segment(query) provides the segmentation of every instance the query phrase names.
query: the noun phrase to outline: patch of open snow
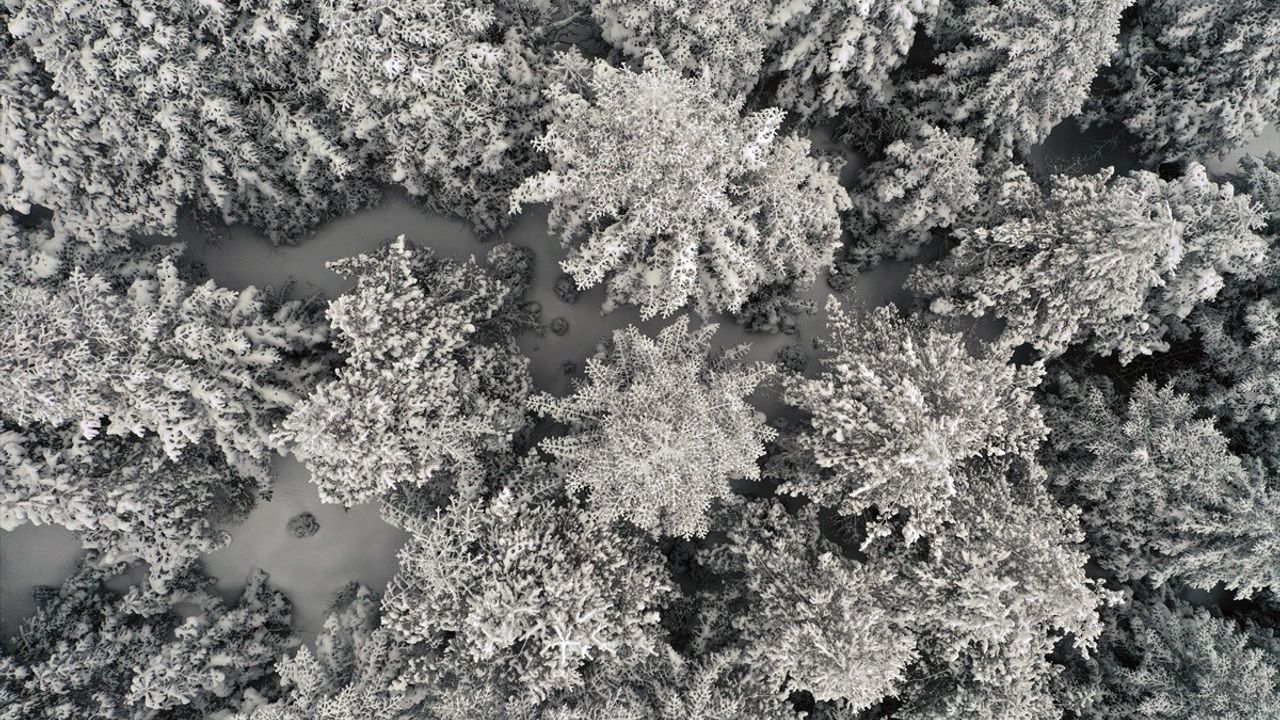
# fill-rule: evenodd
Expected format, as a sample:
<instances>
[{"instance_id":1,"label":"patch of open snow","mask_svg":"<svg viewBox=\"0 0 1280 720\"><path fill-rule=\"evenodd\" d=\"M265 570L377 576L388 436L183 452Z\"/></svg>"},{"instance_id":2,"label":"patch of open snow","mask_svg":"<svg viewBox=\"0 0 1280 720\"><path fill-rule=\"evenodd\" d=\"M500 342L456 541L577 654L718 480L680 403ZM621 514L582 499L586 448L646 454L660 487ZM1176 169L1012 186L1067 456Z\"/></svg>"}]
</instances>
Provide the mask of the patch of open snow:
<instances>
[{"instance_id":1,"label":"patch of open snow","mask_svg":"<svg viewBox=\"0 0 1280 720\"><path fill-rule=\"evenodd\" d=\"M381 592L397 568L396 552L406 538L405 533L381 520L377 503L363 504L345 510L340 506L321 502L304 466L290 455L273 462L274 486L271 501L260 502L244 522L226 528L232 535L232 542L226 547L203 557L204 570L216 579L216 591L230 603L242 593L245 580L253 566L267 570L273 586L283 590L293 604L293 625L306 642L312 641L320 627L333 596L349 581L358 581ZM313 514L321 527L315 535L300 539L288 530L289 520L303 511Z\"/></svg>"},{"instance_id":2,"label":"patch of open snow","mask_svg":"<svg viewBox=\"0 0 1280 720\"><path fill-rule=\"evenodd\" d=\"M35 611L32 590L38 586L58 586L75 571L77 562L82 552L79 540L74 533L59 526L26 524L11 531L0 530L0 639L6 641L16 633L21 623Z\"/></svg>"}]
</instances>

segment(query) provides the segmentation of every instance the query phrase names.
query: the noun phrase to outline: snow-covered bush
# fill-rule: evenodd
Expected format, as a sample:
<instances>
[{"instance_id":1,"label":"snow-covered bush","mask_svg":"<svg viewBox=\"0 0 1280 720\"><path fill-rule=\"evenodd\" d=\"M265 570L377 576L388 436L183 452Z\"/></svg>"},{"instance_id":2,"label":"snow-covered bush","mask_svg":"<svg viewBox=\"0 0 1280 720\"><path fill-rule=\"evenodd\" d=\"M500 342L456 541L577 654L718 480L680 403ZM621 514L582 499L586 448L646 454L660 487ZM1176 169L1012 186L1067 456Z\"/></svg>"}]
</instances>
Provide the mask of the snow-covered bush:
<instances>
[{"instance_id":1,"label":"snow-covered bush","mask_svg":"<svg viewBox=\"0 0 1280 720\"><path fill-rule=\"evenodd\" d=\"M853 210L849 227L855 244L845 249L844 256L865 266L884 260L904 260L915 256L934 230L948 228L964 219L967 211L978 203L983 180L979 171L980 153L976 142L930 125L923 125L913 137L889 144L884 158L869 165L861 175L860 184L851 194Z\"/></svg>"},{"instance_id":2,"label":"snow-covered bush","mask_svg":"<svg viewBox=\"0 0 1280 720\"><path fill-rule=\"evenodd\" d=\"M272 662L292 641L289 634L290 606L284 595L267 586L267 576L259 570L250 575L244 592L235 606L228 607L204 588L210 581L191 574L182 580L182 593L164 597L135 587L120 597L102 585L114 573L86 563L54 593L48 593L13 641L13 653L0 655L0 719L11 720L90 718L105 720L146 720L163 717L207 717L238 705L246 692L269 676ZM170 609L177 602L196 606L198 612L183 619Z\"/></svg>"},{"instance_id":3,"label":"snow-covered bush","mask_svg":"<svg viewBox=\"0 0 1280 720\"><path fill-rule=\"evenodd\" d=\"M965 135L986 139L992 147L1002 151L1025 150L1042 141L1060 121L1079 112L1088 97L1091 81L1116 48L1121 13L1135 0L962 0L946 2L936 26L937 63L943 72L910 84L909 102L924 112L964 130Z\"/></svg>"},{"instance_id":4,"label":"snow-covered bush","mask_svg":"<svg viewBox=\"0 0 1280 720\"><path fill-rule=\"evenodd\" d=\"M1095 121L1110 119L1119 121L1138 138L1137 152L1153 165L1168 160L1204 158L1239 148L1280 118L1280 6L1270 0L1238 0L1208 3L1197 0L1139 0L1109 71L1103 73L1104 81L1087 117Z\"/></svg>"},{"instance_id":5,"label":"snow-covered bush","mask_svg":"<svg viewBox=\"0 0 1280 720\"><path fill-rule=\"evenodd\" d=\"M78 265L68 268L45 241L58 239L56 233L26 232L10 222L0 224L0 246L7 261L0 271L0 412L17 423L77 424L83 436L157 434L167 455L177 460L187 448L206 442L216 443L236 471L264 482L270 457L280 446L271 436L276 426L326 368L322 350L328 334L308 303L276 303L253 287L238 292L218 287L211 281L196 285L185 280L171 256L149 254L117 256L93 275Z\"/></svg>"},{"instance_id":6,"label":"snow-covered bush","mask_svg":"<svg viewBox=\"0 0 1280 720\"><path fill-rule=\"evenodd\" d=\"M550 156L551 169L524 182L512 196L512 212L534 202L550 203L549 227L570 251L562 266L583 289L607 281L609 308L620 303L638 304L643 318L671 315L691 302L700 314L738 310L756 290L773 283L806 287L829 261L840 237L839 213L848 206L847 194L837 184L836 164L808 156L809 141L796 136L777 138L782 111L768 110L741 116L742 100L721 100L706 81L689 79L657 60L639 73L595 63L585 96L553 87L554 119L537 145Z\"/></svg>"},{"instance_id":7,"label":"snow-covered bush","mask_svg":"<svg viewBox=\"0 0 1280 720\"><path fill-rule=\"evenodd\" d=\"M228 533L212 528L212 520L232 518L252 507L258 488L227 466L219 452L202 444L185 449L177 461L170 458L155 435L142 438L102 437L87 441L73 428L32 427L24 429L0 429L0 529L11 530L26 523L59 525L76 533L103 565L144 560L149 566L148 580L157 592L163 592L192 560L227 544Z\"/></svg>"},{"instance_id":8,"label":"snow-covered bush","mask_svg":"<svg viewBox=\"0 0 1280 720\"><path fill-rule=\"evenodd\" d=\"M465 216L480 232L490 232L505 224L509 193L522 179L546 166L530 146L543 124L543 93L548 61L539 49L538 3L437 0L368 3L351 0L320 0L317 4L318 41L312 56L316 83L346 134L381 166L379 180L400 185L437 212Z\"/></svg>"},{"instance_id":9,"label":"snow-covered bush","mask_svg":"<svg viewBox=\"0 0 1280 720\"><path fill-rule=\"evenodd\" d=\"M77 239L100 243L110 233L137 232L175 234L178 213L190 206L226 222L250 222L276 239L291 239L329 216L350 212L374 197L355 150L344 146L337 127L324 113L306 68L317 30L313 5L297 0L255 0L232 4L193 2L157 3L69 3L35 0L9 4L6 56L9 82L1 114L0 185L11 207L25 211L29 205L47 206Z\"/></svg>"},{"instance_id":10,"label":"snow-covered bush","mask_svg":"<svg viewBox=\"0 0 1280 720\"><path fill-rule=\"evenodd\" d=\"M706 515L713 502L731 495L731 479L758 479L757 460L774 434L746 399L771 372L765 365L743 366L738 361L746 346L715 356L708 347L718 326L711 324L689 333L687 316L682 316L651 340L632 326L614 332L612 343L586 362L586 378L569 397L557 398L546 393L531 398L530 406L539 414L569 425L569 435L544 439L538 446L556 456L571 490L590 489L590 510L605 522L623 517L648 532L683 536L702 535L708 530Z\"/></svg>"},{"instance_id":11,"label":"snow-covered bush","mask_svg":"<svg viewBox=\"0 0 1280 720\"><path fill-rule=\"evenodd\" d=\"M1193 164L1182 177L1168 182L1145 170L1113 180L1110 168L1084 177L1054 176L1042 197L1024 210L998 219L995 225L957 230L962 242L940 262L917 269L908 284L932 298L931 310L942 315L994 315L1007 323L998 344L1011 348L1027 342L1044 356L1056 356L1074 344L1085 344L1099 354L1117 353L1121 362L1169 348L1166 337L1171 325L1185 319L1197 304L1213 299L1223 287L1225 276L1252 277L1262 269L1267 242L1256 234L1265 217L1246 195L1237 195L1231 185L1211 183L1203 166Z\"/></svg>"},{"instance_id":12,"label":"snow-covered bush","mask_svg":"<svg viewBox=\"0 0 1280 720\"><path fill-rule=\"evenodd\" d=\"M775 334L780 333L792 335L797 334L799 319L815 314L819 305L816 302L798 294L795 288L784 284L772 284L762 288L750 297L745 304L733 314L734 322L747 332L754 334Z\"/></svg>"},{"instance_id":13,"label":"snow-covered bush","mask_svg":"<svg viewBox=\"0 0 1280 720\"><path fill-rule=\"evenodd\" d=\"M294 454L308 467L324 501L350 505L369 500L400 485L445 485L451 479L463 493L472 491L482 476L487 456L505 451L525 421L524 403L529 390L528 362L516 348L510 326L520 298L512 294L518 289L491 276L472 259L460 263L435 257L429 249L413 249L402 236L374 253L329 263L330 268L355 282L355 287L330 303L328 315L335 333L334 344L345 360L333 380L318 387L284 422L282 435L294 444Z\"/></svg>"},{"instance_id":14,"label":"snow-covered bush","mask_svg":"<svg viewBox=\"0 0 1280 720\"><path fill-rule=\"evenodd\" d=\"M874 508L879 518L874 535L892 530L887 521L904 514L903 533L908 542L936 532L950 519L957 467L978 456L1033 456L1046 431L1032 394L1041 374L1039 365L1019 368L1007 363L1001 352L984 350L976 357L966 349L963 337L903 316L892 305L875 309L865 316L850 316L833 297L828 302L829 357L822 358L824 372L815 379L793 374L785 378L784 400L807 415L807 421L785 444L787 451L773 459L769 474L784 480L779 492L806 496L845 515L857 515Z\"/></svg>"},{"instance_id":15,"label":"snow-covered bush","mask_svg":"<svg viewBox=\"0 0 1280 720\"><path fill-rule=\"evenodd\" d=\"M1094 660L1086 663L1092 672L1083 685L1089 697L1075 716L1085 720L1198 720L1211 717L1238 720L1265 720L1273 717L1280 704L1280 643L1271 632L1248 624L1242 626L1211 611L1193 606L1170 595L1137 598L1106 613L1107 625Z\"/></svg>"},{"instance_id":16,"label":"snow-covered bush","mask_svg":"<svg viewBox=\"0 0 1280 720\"><path fill-rule=\"evenodd\" d=\"M1125 404L1106 381L1085 387L1068 375L1058 376L1048 413L1054 483L1063 500L1083 509L1082 522L1094 562L1121 580L1148 579L1159 584L1175 578L1207 590L1221 583L1245 597L1264 587L1280 587L1280 493L1268 487L1258 471L1231 452L1226 439L1187 396L1143 379L1132 389Z\"/></svg>"},{"instance_id":17,"label":"snow-covered bush","mask_svg":"<svg viewBox=\"0 0 1280 720\"><path fill-rule=\"evenodd\" d=\"M634 665L653 653L658 641L658 611L670 586L661 555L641 538L618 532L563 496L557 483L549 481L543 468L527 465L515 481L488 500L455 499L448 508L425 513L400 512L394 518L411 536L399 553L399 571L390 583L383 605L384 623L400 641L438 650L415 666L417 674L463 697L492 693L498 697L538 701L582 685L584 666Z\"/></svg>"}]
</instances>

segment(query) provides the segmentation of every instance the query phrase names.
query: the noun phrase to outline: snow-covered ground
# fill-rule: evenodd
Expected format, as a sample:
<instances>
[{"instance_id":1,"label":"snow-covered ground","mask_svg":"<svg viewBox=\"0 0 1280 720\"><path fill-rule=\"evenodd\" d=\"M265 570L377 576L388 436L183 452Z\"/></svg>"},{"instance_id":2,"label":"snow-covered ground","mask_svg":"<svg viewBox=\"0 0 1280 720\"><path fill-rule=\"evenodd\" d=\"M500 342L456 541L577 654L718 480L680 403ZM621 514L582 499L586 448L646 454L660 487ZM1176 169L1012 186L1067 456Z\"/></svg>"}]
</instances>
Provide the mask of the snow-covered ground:
<instances>
[{"instance_id":1,"label":"snow-covered ground","mask_svg":"<svg viewBox=\"0 0 1280 720\"><path fill-rule=\"evenodd\" d=\"M295 626L309 640L319 626L332 595L352 579L381 590L397 568L395 553L405 535L382 521L374 504L345 509L321 503L302 466L290 456L275 463L276 484L272 500L259 504L246 521L230 529L234 539L229 546L205 558L205 569L218 580L218 591L230 598L239 592L251 567L262 566L293 601ZM189 257L203 263L210 276L223 286L238 289L252 285L281 287L292 281L289 295L299 298L316 293L333 298L350 284L325 268L325 262L372 250L399 234L448 258L482 257L493 243L480 241L463 222L425 212L399 192L389 192L378 207L325 224L312 237L292 246L274 247L251 229L236 226L217 238L204 237L191 225L181 232ZM662 318L640 323L637 309L629 306L601 316L602 288L584 292L574 306L561 302L552 291L565 253L547 232L545 210L532 207L499 238L534 250L536 264L531 298L542 304L544 321L565 317L571 330L564 336L527 334L520 343L530 358L536 388L558 394L568 393L573 378L560 370L566 360L581 364L613 330L634 323L650 334L667 324ZM58 585L74 568L80 549L75 537L62 528L26 526L0 533L0 636L10 637L33 608L30 591L37 585ZM1121 173L1132 168L1104 132L1081 133L1068 122L1044 144L1035 163L1040 171L1085 172L1113 163ZM727 347L748 341L753 346L748 360L771 361L785 345L800 342L812 353L812 340L821 335L826 313L803 318L795 335L752 336L724 317L714 341ZM854 306L873 307L892 301L906 305L912 298L901 288L911 263L888 263L862 275L849 295ZM303 510L314 514L321 525L317 535L297 540L285 529L289 519ZM1280 136L1273 129L1246 149L1254 154L1280 150ZM779 410L778 400L765 393L755 399L758 408L771 415ZM1241 152L1207 164L1215 172L1230 171ZM820 304L829 290L821 283L809 295ZM974 336L990 336L991 325L976 325ZM852 162L844 175L856 174L857 162ZM816 144L830 146L822 137Z\"/></svg>"},{"instance_id":2,"label":"snow-covered ground","mask_svg":"<svg viewBox=\"0 0 1280 720\"><path fill-rule=\"evenodd\" d=\"M204 558L205 571L217 579L217 589L230 600L243 589L244 581L253 567L261 567L269 573L272 583L286 592L293 603L293 622L308 642L319 628L332 596L351 580L382 590L397 569L396 552L406 537L402 531L382 521L376 504L365 504L345 510L342 506L322 503L306 469L292 456L279 458L273 466L275 482L271 501L260 503L244 522L228 529L234 537L230 545ZM310 512L319 522L319 531L311 537L297 538L286 528L290 519L302 512Z\"/></svg>"}]
</instances>

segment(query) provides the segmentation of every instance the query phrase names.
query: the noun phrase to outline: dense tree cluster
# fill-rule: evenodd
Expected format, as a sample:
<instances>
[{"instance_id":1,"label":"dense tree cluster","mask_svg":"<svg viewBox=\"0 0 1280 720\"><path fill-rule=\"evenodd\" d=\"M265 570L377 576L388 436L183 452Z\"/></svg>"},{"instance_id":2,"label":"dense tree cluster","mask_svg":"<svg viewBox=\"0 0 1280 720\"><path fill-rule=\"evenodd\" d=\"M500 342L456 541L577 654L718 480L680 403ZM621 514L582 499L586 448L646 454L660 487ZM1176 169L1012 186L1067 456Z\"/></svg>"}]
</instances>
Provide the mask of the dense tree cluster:
<instances>
[{"instance_id":1,"label":"dense tree cluster","mask_svg":"<svg viewBox=\"0 0 1280 720\"><path fill-rule=\"evenodd\" d=\"M179 213L190 207L225 222L246 222L281 240L294 240L323 220L370 204L380 183L398 184L436 210L465 216L483 233L504 224L507 193L540 164L528 141L540 128L546 75L534 69L547 54L544 27L550 12L536 3L425 2L364 4L324 0L254 0L248 3L59 3L42 1L10 3L3 49L7 72L3 105L4 143L0 190L17 210L37 205L55 210L60 224L91 240L130 230L174 234Z\"/></svg>"},{"instance_id":2,"label":"dense tree cluster","mask_svg":"<svg viewBox=\"0 0 1280 720\"><path fill-rule=\"evenodd\" d=\"M373 200L373 188L361 176L360 150L344 145L338 119L322 112L307 58L316 41L316 7L296 0L256 0L246 3L63 3L43 1L8 3L5 63L11 68L4 98L4 192L17 209L34 204L54 210L60 224L87 240L128 231L174 234L178 214L189 206L227 222L247 222L280 239L294 237L326 217L349 212Z\"/></svg>"},{"instance_id":3,"label":"dense tree cluster","mask_svg":"<svg viewBox=\"0 0 1280 720\"><path fill-rule=\"evenodd\" d=\"M1070 695L1080 699L1076 715L1084 720L1190 720L1207 716L1256 720L1271 717L1280 705L1280 644L1273 631L1248 621L1237 623L1167 594L1143 592L1122 606L1104 613L1107 628L1094 659L1088 662Z\"/></svg>"},{"instance_id":4,"label":"dense tree cluster","mask_svg":"<svg viewBox=\"0 0 1280 720\"><path fill-rule=\"evenodd\" d=\"M86 553L63 587L37 591L37 610L0 654L0 720L47 718L270 720L735 720L1276 718L1280 700L1280 154L1245 155L1232 170L1205 167L1280 120L1280 6L1266 0L374 0L3 0L0 24L0 530L55 524L76 533ZM542 324L531 251L505 242L462 262L398 239L329 265L348 285L323 306L268 289L219 287L171 238L188 215L205 227L244 223L283 243L372 203L390 187L492 236L529 206L544 203L560 299L601 286L605 312L633 304L641 326L613 324L591 358L555 358L578 377L570 390L536 387L522 332L570 333L565 317ZM386 591L348 584L311 643L291 626L289 600L254 570L238 603L224 602L197 568L271 488L274 455L297 456L326 503L373 503L406 537ZM1071 123L1135 142L1126 173L1084 156L1057 160L1041 144L1071 137ZM904 287L916 300L857 310L847 291L885 261L910 261ZM717 347L725 321L790 336L776 363L747 363L750 347ZM279 531L301 547L362 540L325 530L306 512Z\"/></svg>"},{"instance_id":5,"label":"dense tree cluster","mask_svg":"<svg viewBox=\"0 0 1280 720\"><path fill-rule=\"evenodd\" d=\"M1200 306L1189 318L1191 338L1200 351L1183 359L1175 373L1179 384L1195 395L1198 402L1212 410L1219 426L1238 450L1263 462L1271 476L1280 471L1280 243L1273 242L1267 261L1255 281L1228 286L1216 301Z\"/></svg>"},{"instance_id":6,"label":"dense tree cluster","mask_svg":"<svg viewBox=\"0 0 1280 720\"><path fill-rule=\"evenodd\" d=\"M699 556L711 571L726 575L725 593L708 601L712 638L744 646L758 673L775 673L774 681L822 700L841 700L849 711L866 710L896 695L906 717L1005 717L1016 711L1040 718L1053 704L1049 686L1058 670L1044 658L1064 632L1072 634L1078 647L1089 648L1102 630L1094 610L1110 598L1086 578L1073 515L1056 506L1033 474L1006 462L977 462L957 472L955 508L943 538L927 550L893 537L875 543L862 563L843 556L839 547L823 538L813 507L793 518L777 501L752 501L736 511L727 542Z\"/></svg>"},{"instance_id":7,"label":"dense tree cluster","mask_svg":"<svg viewBox=\"0 0 1280 720\"><path fill-rule=\"evenodd\" d=\"M1083 388L1066 373L1059 378L1050 417L1058 471L1056 481L1067 500L1083 509L1083 523L1090 539L1093 559L1119 578L1164 582L1175 577L1207 591L1219 583L1244 595L1275 585L1280 549L1280 499L1259 474L1259 469L1233 453L1211 419L1204 418L1188 396L1176 393L1171 386L1158 387L1144 378L1134 387L1123 409L1116 408L1115 392L1101 379L1098 387Z\"/></svg>"},{"instance_id":8,"label":"dense tree cluster","mask_svg":"<svg viewBox=\"0 0 1280 720\"><path fill-rule=\"evenodd\" d=\"M541 166L530 142L541 126L542 94L551 75L538 72L542 13L535 2L469 2L421 0L369 3L346 0L318 1L316 23L319 33L312 57L315 84L343 132L343 138L376 159L376 178L405 187L413 195L423 197L431 209L466 216L482 233L505 225L508 194L520 180Z\"/></svg>"},{"instance_id":9,"label":"dense tree cluster","mask_svg":"<svg viewBox=\"0 0 1280 720\"><path fill-rule=\"evenodd\" d=\"M121 597L103 585L115 573L85 564L59 588L50 588L14 643L13 652L0 656L0 719L16 720L94 717L109 720L167 717L180 718L204 717L236 705L256 684L272 691L273 661L293 643L289 628L290 606L283 594L267 585L267 576L259 571L250 576L240 600L230 608L207 590L208 580L189 570L168 594L133 587ZM194 605L199 613L185 617L177 615L175 605Z\"/></svg>"},{"instance_id":10,"label":"dense tree cluster","mask_svg":"<svg viewBox=\"0 0 1280 720\"><path fill-rule=\"evenodd\" d=\"M327 326L309 302L281 302L252 286L240 292L193 281L179 263L180 247L159 246L99 254L47 223L25 227L8 215L0 219L0 420L0 526L11 529L26 523L61 525L76 532L102 563L142 560L151 565L150 583L164 588L190 560L226 544L227 536L212 523L241 518L270 487L269 466L273 455L284 447L275 435L284 418L329 368Z\"/></svg>"},{"instance_id":11,"label":"dense tree cluster","mask_svg":"<svg viewBox=\"0 0 1280 720\"><path fill-rule=\"evenodd\" d=\"M213 284L188 282L178 266L175 250L116 256L106 262L83 262L45 225L28 231L7 217L0 224L0 245L5 255L0 272L0 358L0 400L5 414L20 423L76 424L85 437L154 433L172 459L202 442L214 442L231 465L244 474L264 479L268 457L280 446L271 436L274 428L327 369L323 349L329 333L316 313L302 302L277 303L253 287L237 292Z\"/></svg>"},{"instance_id":12,"label":"dense tree cluster","mask_svg":"<svg viewBox=\"0 0 1280 720\"><path fill-rule=\"evenodd\" d=\"M671 68L705 80L717 94L727 97L743 95L756 84L765 56L765 50L774 34L776 22L769 2L739 3L732 0L694 0L685 4L667 0L603 0L588 4L593 18L599 25L603 39L633 60L642 61L655 52L665 58Z\"/></svg>"},{"instance_id":13,"label":"dense tree cluster","mask_svg":"<svg viewBox=\"0 0 1280 720\"><path fill-rule=\"evenodd\" d=\"M1089 95L1090 82L1116 47L1121 12L1135 0L1019 0L1011 3L986 0L962 0L948 3L949 9L938 22L936 61L942 72L916 81L910 88L914 102L937 102L941 117L1003 151L1029 147L1043 140L1057 123L1079 112Z\"/></svg>"},{"instance_id":14,"label":"dense tree cluster","mask_svg":"<svg viewBox=\"0 0 1280 720\"><path fill-rule=\"evenodd\" d=\"M1169 182L1143 170L1117 179L1110 169L1086 176L1054 176L1043 194L1021 201L1024 206L993 222L959 230L960 244L940 262L918 268L911 281L913 288L932 298L931 309L940 315L994 315L1006 322L999 344L1012 348L1027 343L1044 356L1058 356L1071 345L1083 343L1099 355L1117 354L1121 362L1167 350L1170 327L1186 319L1196 305L1215 298L1231 274L1247 280L1260 272L1268 241L1254 232L1263 226L1265 216L1247 195L1237 194L1232 185L1213 183L1202 165L1191 165L1183 176Z\"/></svg>"},{"instance_id":15,"label":"dense tree cluster","mask_svg":"<svg viewBox=\"0 0 1280 720\"><path fill-rule=\"evenodd\" d=\"M275 667L283 691L282 697L272 699L251 688L246 691L246 699L236 720L348 720L355 717L392 718L417 707L408 679L408 654L397 648L390 631L380 627L381 616L378 596L366 587L354 584L339 594L312 649L304 644L292 656L281 658Z\"/></svg>"},{"instance_id":16,"label":"dense tree cluster","mask_svg":"<svg viewBox=\"0 0 1280 720\"><path fill-rule=\"evenodd\" d=\"M1104 90L1096 95L1088 118L1118 121L1137 137L1136 151L1151 163L1208 157L1241 147L1280 116L1280 6L1265 0L1242 0L1209 4L1186 0L1137 0L1129 28L1120 37L1120 45L1110 69L1102 74Z\"/></svg>"}]
</instances>

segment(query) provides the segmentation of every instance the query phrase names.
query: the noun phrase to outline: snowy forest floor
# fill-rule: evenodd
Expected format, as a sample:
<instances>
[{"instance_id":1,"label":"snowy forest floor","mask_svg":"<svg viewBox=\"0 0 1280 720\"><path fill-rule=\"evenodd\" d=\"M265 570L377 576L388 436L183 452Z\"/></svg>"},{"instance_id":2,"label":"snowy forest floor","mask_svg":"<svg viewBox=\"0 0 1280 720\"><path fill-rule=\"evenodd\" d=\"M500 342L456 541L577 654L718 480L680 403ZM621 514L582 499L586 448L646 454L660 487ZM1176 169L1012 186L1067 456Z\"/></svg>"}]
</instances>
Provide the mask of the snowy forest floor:
<instances>
[{"instance_id":1,"label":"snowy forest floor","mask_svg":"<svg viewBox=\"0 0 1280 720\"><path fill-rule=\"evenodd\" d=\"M274 247L250 228L234 227L214 238L189 223L179 232L189 258L203 264L210 277L226 288L289 286L290 297L338 297L350 284L325 268L326 262L372 250L402 233L414 244L450 258L482 257L495 241L507 241L532 249L536 263L530 299L541 304L544 324L563 316L570 325L565 336L527 334L521 339L537 389L560 395L568 393L584 362L614 330L634 323L651 335L671 320L640 321L636 307L624 307L602 317L603 288L584 292L573 306L560 301L553 292L564 251L548 233L544 209L531 208L493 242L481 242L463 222L423 211L401 192L388 192L377 207L322 225L313 236L293 246ZM262 567L293 602L293 623L303 640L312 641L333 595L352 580L381 591L397 568L396 552L405 535L382 521L375 503L345 509L322 504L302 465L289 455L274 462L275 483L272 500L260 503L245 521L230 528L232 543L203 559L206 572L217 579L217 590L229 599L238 595L251 568ZM0 637L7 640L33 610L32 588L42 585L56 585L73 572L81 550L73 533L57 527L27 525L12 531L0 531ZM1037 172L1079 174L1112 164L1120 174L1134 167L1124 153L1122 137L1099 130L1081 135L1070 121L1057 129L1032 157ZM724 346L751 343L750 360L772 361L781 348L799 342L809 354L809 372L818 369L812 341L822 336L826 318L820 307L830 290L821 280L809 293L820 311L802 319L794 335L750 335L728 318L714 319L721 324L713 343ZM913 298L901 287L913 263L885 263L862 275L847 296L852 307L869 308L892 302L908 306ZM1238 155L1280 151L1280 136L1274 128L1237 154L1205 163L1213 173L1234 171ZM295 538L286 528L289 518L308 511L319 520L319 533L307 538ZM772 417L781 408L777 398L763 394L755 399L759 409ZM848 151L840 151L850 159L842 178L847 183L857 175L862 163ZM975 338L991 336L993 327L979 323L970 330ZM815 147L834 149L821 135L814 135ZM578 364L571 376L561 371L566 360Z\"/></svg>"}]
</instances>

